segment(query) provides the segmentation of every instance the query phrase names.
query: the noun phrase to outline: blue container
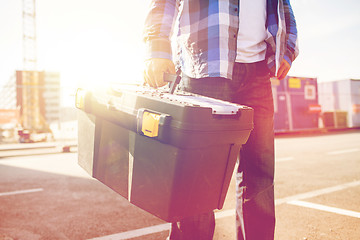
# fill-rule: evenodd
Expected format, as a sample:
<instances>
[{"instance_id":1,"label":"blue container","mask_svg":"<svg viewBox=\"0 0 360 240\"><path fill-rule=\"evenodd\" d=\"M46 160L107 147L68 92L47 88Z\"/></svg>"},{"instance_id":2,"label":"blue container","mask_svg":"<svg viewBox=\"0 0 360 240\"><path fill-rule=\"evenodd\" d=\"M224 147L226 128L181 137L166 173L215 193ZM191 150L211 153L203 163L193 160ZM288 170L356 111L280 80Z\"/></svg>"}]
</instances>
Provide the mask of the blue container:
<instances>
[{"instance_id":1,"label":"blue container","mask_svg":"<svg viewBox=\"0 0 360 240\"><path fill-rule=\"evenodd\" d=\"M274 117L274 127L276 132L298 131L318 128L319 120L319 115L321 111L321 108L318 102L317 78L304 78L287 76L283 81L275 80L272 81L274 101L275 116Z\"/></svg>"}]
</instances>

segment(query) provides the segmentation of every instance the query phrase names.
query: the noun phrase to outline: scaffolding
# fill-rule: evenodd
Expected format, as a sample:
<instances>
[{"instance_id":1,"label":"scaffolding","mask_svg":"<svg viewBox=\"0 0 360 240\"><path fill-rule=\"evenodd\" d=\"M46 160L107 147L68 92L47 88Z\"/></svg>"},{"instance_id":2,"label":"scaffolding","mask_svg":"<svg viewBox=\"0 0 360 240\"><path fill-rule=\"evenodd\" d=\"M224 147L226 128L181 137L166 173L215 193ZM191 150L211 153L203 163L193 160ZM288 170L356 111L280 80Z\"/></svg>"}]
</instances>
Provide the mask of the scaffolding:
<instances>
[{"instance_id":1,"label":"scaffolding","mask_svg":"<svg viewBox=\"0 0 360 240\"><path fill-rule=\"evenodd\" d=\"M36 22L36 4L35 0L23 0L23 15L22 13L23 21L23 71L17 71L17 102L20 103L21 111L21 115L20 120L22 128L19 132L20 138L24 138L24 141L31 137L31 134L34 134L47 132L51 132L41 112L41 106L43 103L40 98L44 85L40 76L40 72L37 69L37 55Z\"/></svg>"},{"instance_id":2,"label":"scaffolding","mask_svg":"<svg viewBox=\"0 0 360 240\"><path fill-rule=\"evenodd\" d=\"M36 5L35 0L23 0L23 57L23 70L30 71L36 71L37 67L37 54L36 23Z\"/></svg>"}]
</instances>

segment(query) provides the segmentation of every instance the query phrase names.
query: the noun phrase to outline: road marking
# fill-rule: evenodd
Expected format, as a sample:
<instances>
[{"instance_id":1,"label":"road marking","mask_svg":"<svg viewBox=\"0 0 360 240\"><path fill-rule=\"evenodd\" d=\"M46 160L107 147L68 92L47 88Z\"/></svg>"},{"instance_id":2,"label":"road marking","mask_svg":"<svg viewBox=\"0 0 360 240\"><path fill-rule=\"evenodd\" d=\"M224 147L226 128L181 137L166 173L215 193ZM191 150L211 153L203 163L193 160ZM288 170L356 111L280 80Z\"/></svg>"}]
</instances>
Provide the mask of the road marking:
<instances>
[{"instance_id":1,"label":"road marking","mask_svg":"<svg viewBox=\"0 0 360 240\"><path fill-rule=\"evenodd\" d=\"M89 240L124 240L142 236L146 235L170 230L170 223L165 223L167 224L162 224L143 228L115 234L110 235L91 239ZM216 219L228 217L236 215L235 214L235 209L231 209L229 210L225 210L217 212L215 212L215 217Z\"/></svg>"},{"instance_id":2,"label":"road marking","mask_svg":"<svg viewBox=\"0 0 360 240\"><path fill-rule=\"evenodd\" d=\"M101 237L90 239L88 240L124 240L151 234L170 230L170 224L168 223L166 224L162 224L143 228L120 233L116 234L109 235ZM350 182L332 187L321 189L305 193L279 199L275 200L275 205L279 205L284 203L297 201L303 199L314 197L321 195L330 193L352 187L360 186L360 181ZM231 210L226 210L215 212L215 219L219 219L236 215L235 214L235 209L229 209Z\"/></svg>"},{"instance_id":3,"label":"road marking","mask_svg":"<svg viewBox=\"0 0 360 240\"><path fill-rule=\"evenodd\" d=\"M342 150L337 151L327 152L328 155L338 155L347 153L351 153L360 151L360 149L356 148L352 149L348 149Z\"/></svg>"},{"instance_id":4,"label":"road marking","mask_svg":"<svg viewBox=\"0 0 360 240\"><path fill-rule=\"evenodd\" d=\"M360 181L355 181L351 182L339 185L332 187L325 188L317 190L291 196L275 200L275 205L278 205L292 201L310 198L315 197L326 194L334 192L343 190L349 188L353 187L360 186Z\"/></svg>"},{"instance_id":5,"label":"road marking","mask_svg":"<svg viewBox=\"0 0 360 240\"><path fill-rule=\"evenodd\" d=\"M279 162L288 161L294 160L294 157L285 157L281 158L277 158L276 157L275 162Z\"/></svg>"},{"instance_id":6,"label":"road marking","mask_svg":"<svg viewBox=\"0 0 360 240\"><path fill-rule=\"evenodd\" d=\"M319 204L312 203L303 201L291 201L287 203L289 204L304 207L314 209L332 213L334 213L342 215L349 216L357 218L360 218L360 213L358 212L332 207L327 206Z\"/></svg>"},{"instance_id":7,"label":"road marking","mask_svg":"<svg viewBox=\"0 0 360 240\"><path fill-rule=\"evenodd\" d=\"M143 228L129 231L100 237L94 238L89 240L122 240L129 239L155 233L169 230L170 228L170 223L165 223L167 224L163 224L147 227Z\"/></svg>"},{"instance_id":8,"label":"road marking","mask_svg":"<svg viewBox=\"0 0 360 240\"><path fill-rule=\"evenodd\" d=\"M0 196L5 196L14 195L21 194L30 193L43 191L43 189L41 188L37 188L35 189L21 190L9 192L6 192L0 193Z\"/></svg>"},{"instance_id":9,"label":"road marking","mask_svg":"<svg viewBox=\"0 0 360 240\"><path fill-rule=\"evenodd\" d=\"M235 215L235 211L237 210L234 209L229 209L227 210L216 211L215 214L215 219L222 219L220 218L230 217Z\"/></svg>"}]
</instances>

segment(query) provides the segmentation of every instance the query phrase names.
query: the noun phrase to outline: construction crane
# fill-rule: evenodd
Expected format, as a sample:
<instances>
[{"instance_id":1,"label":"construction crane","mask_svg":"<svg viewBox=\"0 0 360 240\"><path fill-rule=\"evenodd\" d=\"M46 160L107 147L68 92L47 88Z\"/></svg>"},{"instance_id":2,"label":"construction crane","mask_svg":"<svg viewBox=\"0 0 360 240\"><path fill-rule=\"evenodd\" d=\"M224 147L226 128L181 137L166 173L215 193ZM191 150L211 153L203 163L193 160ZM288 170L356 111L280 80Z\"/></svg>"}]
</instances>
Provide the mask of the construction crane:
<instances>
[{"instance_id":1,"label":"construction crane","mask_svg":"<svg viewBox=\"0 0 360 240\"><path fill-rule=\"evenodd\" d=\"M37 65L37 61L36 28L36 4L35 0L23 0L23 42L23 66L24 70L36 71Z\"/></svg>"},{"instance_id":2,"label":"construction crane","mask_svg":"<svg viewBox=\"0 0 360 240\"><path fill-rule=\"evenodd\" d=\"M45 140L47 133L51 133L50 129L46 123L45 119L42 115L40 110L41 104L41 88L43 87L43 83L41 83L41 79L39 71L37 71L37 57L36 24L36 4L35 0L23 0L23 11L22 15L23 21L23 71L17 71L17 98L21 108L21 128L19 131L20 142L29 142Z\"/></svg>"}]
</instances>

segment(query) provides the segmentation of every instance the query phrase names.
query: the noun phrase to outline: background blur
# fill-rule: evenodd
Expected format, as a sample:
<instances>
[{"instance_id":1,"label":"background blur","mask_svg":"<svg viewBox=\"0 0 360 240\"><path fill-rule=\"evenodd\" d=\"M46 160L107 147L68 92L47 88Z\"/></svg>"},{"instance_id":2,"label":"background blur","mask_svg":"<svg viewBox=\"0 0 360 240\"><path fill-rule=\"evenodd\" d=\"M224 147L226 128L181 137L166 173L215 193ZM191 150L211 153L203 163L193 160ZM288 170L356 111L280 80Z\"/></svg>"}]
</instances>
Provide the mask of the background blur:
<instances>
[{"instance_id":1,"label":"background blur","mask_svg":"<svg viewBox=\"0 0 360 240\"><path fill-rule=\"evenodd\" d=\"M0 240L25 239L31 240L54 239L139 239L144 240L165 239L168 234L169 224L130 203L124 198L87 174L78 164L78 156L86 156L81 148L77 150L78 124L74 98L77 87L97 88L109 82L142 82L144 47L142 41L142 32L148 1L140 0L0 0ZM360 79L360 27L360 0L291 0L297 22L300 48L300 53L287 77L282 81L272 79L275 113L275 131L280 132L275 139L275 188L277 221L275 239L313 240L336 239L359 239L360 233ZM235 239L235 177L234 173L223 209L216 212L215 240ZM36 25L36 68L25 68L23 46L26 39L32 50L31 29ZM89 150L93 145L90 140L94 130L89 129L89 135L79 134L85 138L89 136ZM31 17L31 5L35 5L36 15ZM23 22L26 22L27 38L23 35ZM26 14L22 13L25 1L28 5Z\"/></svg>"},{"instance_id":2,"label":"background blur","mask_svg":"<svg viewBox=\"0 0 360 240\"><path fill-rule=\"evenodd\" d=\"M77 87L82 86L92 87L109 82L129 82L142 81L144 47L142 41L142 32L148 1L140 0L127 1L107 0L36 0L36 16L35 20L36 34L37 70L45 73L45 82L53 82L53 87L58 86L60 94L57 100L60 108L74 107L74 95ZM300 54L294 63L289 73L290 76L310 78L316 79L318 83L346 79L360 79L360 46L358 42L360 35L360 16L357 12L360 8L360 2L356 0L337 1L333 0L297 0L291 1L297 22L300 48ZM23 71L23 0L0 0L0 89L2 97L0 109L13 109L15 105L14 94L9 93L10 86L15 83L16 71ZM57 114L65 117L69 110L60 109ZM53 75L52 80L47 80L46 75ZM21 109L20 116L24 115Z\"/></svg>"}]
</instances>

